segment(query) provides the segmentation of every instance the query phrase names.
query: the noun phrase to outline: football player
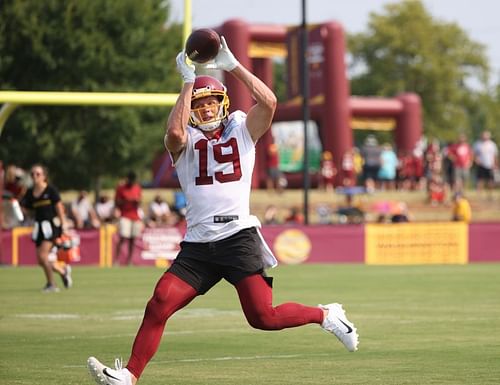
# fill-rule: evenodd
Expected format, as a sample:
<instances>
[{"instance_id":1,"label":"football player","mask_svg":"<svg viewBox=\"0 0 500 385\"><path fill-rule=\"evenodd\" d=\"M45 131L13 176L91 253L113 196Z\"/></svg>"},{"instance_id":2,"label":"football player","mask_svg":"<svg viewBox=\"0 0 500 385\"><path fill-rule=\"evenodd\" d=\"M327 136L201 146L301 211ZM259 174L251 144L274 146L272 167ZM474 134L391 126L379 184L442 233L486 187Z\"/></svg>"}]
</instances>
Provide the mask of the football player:
<instances>
[{"instance_id":1,"label":"football player","mask_svg":"<svg viewBox=\"0 0 500 385\"><path fill-rule=\"evenodd\" d=\"M275 95L266 85L238 62L222 37L222 46L212 66L233 75L246 86L256 102L247 113L239 111L228 114L229 101L224 84L211 76L196 76L195 67L188 63L184 52L177 54L177 67L184 81L179 97L168 118L164 142L176 168L180 183L187 200L187 230L178 255L171 266L158 282L146 308L143 320L134 342L131 355L125 368L117 361L115 369L108 368L93 357L88 358L88 367L97 384L135 384L157 350L166 322L170 316L187 305L196 297L205 293L223 278L235 287L245 316L252 327L264 330L278 330L314 323L321 325L323 329L334 334L350 352L357 350L358 338L356 328L346 317L341 305L336 303L314 307L295 303L285 303L274 307L272 303L272 279L266 275L265 269L276 265L276 260L260 234L260 221L249 212L252 174L255 160L255 146L258 140L270 127L277 102Z\"/></svg>"}]
</instances>

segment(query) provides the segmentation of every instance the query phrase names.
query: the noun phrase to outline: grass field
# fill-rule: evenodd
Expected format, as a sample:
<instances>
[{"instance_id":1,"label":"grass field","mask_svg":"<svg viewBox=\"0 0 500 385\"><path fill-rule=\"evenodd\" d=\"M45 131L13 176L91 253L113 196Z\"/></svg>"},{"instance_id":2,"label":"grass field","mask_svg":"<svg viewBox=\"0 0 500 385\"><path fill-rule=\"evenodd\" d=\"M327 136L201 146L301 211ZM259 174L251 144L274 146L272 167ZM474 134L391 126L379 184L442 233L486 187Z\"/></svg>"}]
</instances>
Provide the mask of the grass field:
<instances>
[{"instance_id":1,"label":"grass field","mask_svg":"<svg viewBox=\"0 0 500 385\"><path fill-rule=\"evenodd\" d=\"M275 304L289 300L314 305L321 302L341 301L360 332L360 350L351 354L332 336L325 333L316 325L276 332L266 332L250 329L242 315L233 288L226 283L221 283L205 296L200 297L170 320L159 350L142 377L140 384L206 385L345 384L476 384L500 384L500 264L478 264L462 266L429 266L379 267L360 265L318 265L280 266L269 273L275 277ZM0 384L76 385L92 383L85 366L87 357L93 355L111 365L117 355L127 360L133 338L141 320L144 306L162 270L154 268L78 268L74 270L75 285L73 289L55 294L42 294L42 270L34 268L0 268Z\"/></svg>"}]
</instances>

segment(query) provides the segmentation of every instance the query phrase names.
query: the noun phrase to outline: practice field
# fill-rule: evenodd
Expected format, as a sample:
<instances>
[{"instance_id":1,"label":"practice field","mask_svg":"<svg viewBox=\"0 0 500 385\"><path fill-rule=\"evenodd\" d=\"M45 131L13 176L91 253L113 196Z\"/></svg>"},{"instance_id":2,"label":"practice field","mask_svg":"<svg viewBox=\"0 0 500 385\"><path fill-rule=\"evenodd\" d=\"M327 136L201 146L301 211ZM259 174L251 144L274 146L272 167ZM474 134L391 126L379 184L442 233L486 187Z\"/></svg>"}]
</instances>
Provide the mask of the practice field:
<instances>
[{"instance_id":1,"label":"practice field","mask_svg":"<svg viewBox=\"0 0 500 385\"><path fill-rule=\"evenodd\" d=\"M206 295L198 298L169 321L159 350L142 377L141 384L205 385L372 384L454 384L500 384L500 264L476 264L461 266L426 266L380 267L361 265L318 265L280 266L269 273L275 277L275 304L290 300L313 305L335 301L342 302L360 334L360 350L351 354L331 335L324 332L316 325L276 332L256 331L247 325L232 287L223 282ZM93 383L85 367L87 356L94 355L110 366L117 355L126 360L145 305L162 270L155 268L78 268L74 270L75 285L73 289L54 294L42 294L43 276L40 268L0 268L0 384L76 385Z\"/></svg>"}]
</instances>

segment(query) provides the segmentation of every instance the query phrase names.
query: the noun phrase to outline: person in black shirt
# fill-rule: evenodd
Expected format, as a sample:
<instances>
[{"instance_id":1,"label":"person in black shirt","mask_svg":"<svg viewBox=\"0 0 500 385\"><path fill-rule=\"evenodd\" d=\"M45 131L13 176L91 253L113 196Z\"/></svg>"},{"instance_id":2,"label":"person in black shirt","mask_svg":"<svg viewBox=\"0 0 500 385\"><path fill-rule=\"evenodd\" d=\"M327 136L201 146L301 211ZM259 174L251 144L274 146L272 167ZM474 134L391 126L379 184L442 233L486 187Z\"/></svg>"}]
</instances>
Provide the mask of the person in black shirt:
<instances>
[{"instance_id":1,"label":"person in black shirt","mask_svg":"<svg viewBox=\"0 0 500 385\"><path fill-rule=\"evenodd\" d=\"M36 251L38 263L44 271L47 282L43 290L45 292L55 292L60 291L55 283L53 272L57 272L62 278L64 286L68 288L72 285L71 272L71 266L67 265L63 267L53 261L50 261L49 256L51 250L55 245L55 241L63 232L65 225L65 220L64 207L60 197L59 193L55 187L48 183L48 176L46 168L39 164L34 164L31 169L31 176L33 180L33 186L27 190L21 201L21 206L26 210L33 211L35 221L32 236L32 238L36 245Z\"/></svg>"}]
</instances>

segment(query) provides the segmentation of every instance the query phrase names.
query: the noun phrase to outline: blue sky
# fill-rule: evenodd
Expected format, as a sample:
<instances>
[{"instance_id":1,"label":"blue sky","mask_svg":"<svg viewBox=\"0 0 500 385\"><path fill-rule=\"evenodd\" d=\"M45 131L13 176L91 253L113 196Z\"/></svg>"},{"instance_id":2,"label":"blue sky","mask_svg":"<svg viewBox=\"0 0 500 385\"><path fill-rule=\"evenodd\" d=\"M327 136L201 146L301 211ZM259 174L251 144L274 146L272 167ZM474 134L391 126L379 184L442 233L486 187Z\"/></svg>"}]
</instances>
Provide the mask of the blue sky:
<instances>
[{"instance_id":1,"label":"blue sky","mask_svg":"<svg viewBox=\"0 0 500 385\"><path fill-rule=\"evenodd\" d=\"M468 34L470 38L485 45L487 49L487 53L496 78L498 79L500 72L500 10L500 2L495 0L423 0L424 4L433 16L441 20L459 24ZM192 0L192 16L193 28L218 26L228 19L240 18L252 23L293 25L301 23L301 0ZM342 23L347 32L360 32L365 30L370 12L380 12L385 4L392 3L400 1L374 0L352 0L348 1L326 0L307 0L307 14L308 22L313 23L335 20ZM172 7L172 15L175 20L182 21L184 13L184 0L169 0Z\"/></svg>"}]
</instances>

